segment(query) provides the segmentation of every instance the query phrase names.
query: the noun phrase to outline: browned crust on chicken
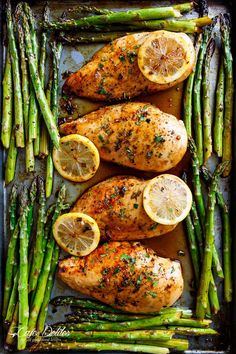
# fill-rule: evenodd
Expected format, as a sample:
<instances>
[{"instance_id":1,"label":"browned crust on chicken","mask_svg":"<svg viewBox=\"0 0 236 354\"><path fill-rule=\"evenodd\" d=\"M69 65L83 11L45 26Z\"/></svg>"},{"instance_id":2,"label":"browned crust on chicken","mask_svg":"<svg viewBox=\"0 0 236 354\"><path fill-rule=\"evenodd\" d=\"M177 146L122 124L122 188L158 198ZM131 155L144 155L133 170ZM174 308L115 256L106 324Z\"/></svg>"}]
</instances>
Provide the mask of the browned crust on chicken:
<instances>
[{"instance_id":1,"label":"browned crust on chicken","mask_svg":"<svg viewBox=\"0 0 236 354\"><path fill-rule=\"evenodd\" d=\"M85 97L90 99L99 101L116 100L131 98L143 94L149 94L169 88L184 80L185 76L181 77L180 79L170 83L161 85L152 82L145 78L138 66L137 55L139 48L149 34L147 31L142 33L134 34L125 36L118 39L105 46L94 55L91 60L80 69L67 78L63 87L64 92L69 93L73 93L81 97Z\"/></svg>"},{"instance_id":2,"label":"browned crust on chicken","mask_svg":"<svg viewBox=\"0 0 236 354\"><path fill-rule=\"evenodd\" d=\"M67 285L83 294L93 297L116 308L135 313L145 313L158 311L165 306L170 306L181 296L183 289L183 280L180 263L166 258L158 257L153 250L145 247L139 243L117 242L112 242L101 245L88 256L81 258L71 257L59 262L59 276Z\"/></svg>"},{"instance_id":3,"label":"browned crust on chicken","mask_svg":"<svg viewBox=\"0 0 236 354\"><path fill-rule=\"evenodd\" d=\"M131 176L116 176L108 179L92 187L81 196L77 201L72 211L85 213L95 219L99 227L102 240L135 240L149 238L167 233L173 230L176 225L162 225L156 223L148 217L143 207L143 191L147 181Z\"/></svg>"},{"instance_id":4,"label":"browned crust on chicken","mask_svg":"<svg viewBox=\"0 0 236 354\"><path fill-rule=\"evenodd\" d=\"M141 170L146 171L162 172L170 169L178 164L185 154L187 147L187 134L183 122L178 120L172 115L163 112L156 107L149 103L134 102L130 102L101 108L75 121L61 125L60 130L61 134L72 134L76 133L87 136L98 148L101 158L105 160Z\"/></svg>"}]
</instances>

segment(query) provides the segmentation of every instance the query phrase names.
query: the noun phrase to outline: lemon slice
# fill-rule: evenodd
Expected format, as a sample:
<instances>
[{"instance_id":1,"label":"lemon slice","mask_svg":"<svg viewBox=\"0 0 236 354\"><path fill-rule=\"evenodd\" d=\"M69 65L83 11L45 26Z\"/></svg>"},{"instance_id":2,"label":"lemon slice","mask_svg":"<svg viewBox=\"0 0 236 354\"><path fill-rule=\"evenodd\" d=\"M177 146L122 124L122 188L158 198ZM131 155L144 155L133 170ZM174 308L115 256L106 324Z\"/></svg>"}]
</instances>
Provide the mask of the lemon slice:
<instances>
[{"instance_id":1,"label":"lemon slice","mask_svg":"<svg viewBox=\"0 0 236 354\"><path fill-rule=\"evenodd\" d=\"M83 136L76 134L72 134L61 138L58 149L54 148L53 153L53 160L55 167L60 175L66 179L76 182L81 182L86 181L93 177L97 170L99 166L100 160L99 153L95 145L87 138Z\"/></svg>"},{"instance_id":2,"label":"lemon slice","mask_svg":"<svg viewBox=\"0 0 236 354\"><path fill-rule=\"evenodd\" d=\"M138 54L138 64L141 71L146 78L151 81L158 84L167 84L175 81L179 82L185 80L192 70L195 62L195 50L191 39L184 33L176 33L165 31L156 31L146 39L139 49Z\"/></svg>"},{"instance_id":3,"label":"lemon slice","mask_svg":"<svg viewBox=\"0 0 236 354\"><path fill-rule=\"evenodd\" d=\"M163 174L158 176L147 182L143 195L143 202L144 208L149 217L154 221L161 224L166 225L173 225L178 223L182 221L188 214L191 208L192 204L192 194L187 184L178 177L174 175L167 174Z\"/></svg>"},{"instance_id":4,"label":"lemon slice","mask_svg":"<svg viewBox=\"0 0 236 354\"><path fill-rule=\"evenodd\" d=\"M75 256L85 256L92 252L98 245L100 238L100 231L97 224L94 219L87 215L82 213L71 212L63 215L59 216L53 226L53 234L56 241L61 248L67 252Z\"/></svg>"}]
</instances>

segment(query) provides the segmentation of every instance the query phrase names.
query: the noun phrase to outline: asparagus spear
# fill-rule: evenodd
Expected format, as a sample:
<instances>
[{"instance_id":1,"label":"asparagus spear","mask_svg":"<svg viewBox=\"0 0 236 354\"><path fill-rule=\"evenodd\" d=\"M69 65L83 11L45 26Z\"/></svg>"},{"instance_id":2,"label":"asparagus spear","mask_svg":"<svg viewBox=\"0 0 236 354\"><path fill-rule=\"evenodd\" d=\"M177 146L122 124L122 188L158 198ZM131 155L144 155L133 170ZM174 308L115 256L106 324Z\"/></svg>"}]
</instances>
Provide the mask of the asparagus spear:
<instances>
[{"instance_id":1,"label":"asparagus spear","mask_svg":"<svg viewBox=\"0 0 236 354\"><path fill-rule=\"evenodd\" d=\"M6 344L11 345L13 345L15 342L15 333L17 332L18 328L18 316L19 308L19 304L18 301L15 307L15 310L13 314L13 316L9 329L7 333L6 340L5 339Z\"/></svg>"},{"instance_id":2,"label":"asparagus spear","mask_svg":"<svg viewBox=\"0 0 236 354\"><path fill-rule=\"evenodd\" d=\"M43 331L46 320L48 309L48 305L50 300L51 292L53 287L55 274L56 272L59 257L60 251L60 249L56 243L54 247L51 264L50 266L50 270L48 278L44 296L43 300L39 314L37 322L37 330L40 334Z\"/></svg>"},{"instance_id":3,"label":"asparagus spear","mask_svg":"<svg viewBox=\"0 0 236 354\"><path fill-rule=\"evenodd\" d=\"M96 310L92 310L86 309L87 310L79 309L74 312L69 314L66 314L65 316L68 322L70 318L71 319L77 322L80 317L87 318L87 322L91 319L107 320L113 322L115 322L133 320L150 317L150 314L149 316L141 315L137 315L137 316L130 314L119 314L107 313L100 311Z\"/></svg>"},{"instance_id":4,"label":"asparagus spear","mask_svg":"<svg viewBox=\"0 0 236 354\"><path fill-rule=\"evenodd\" d=\"M197 285L199 282L199 276L200 272L199 265L199 260L198 249L197 244L195 239L194 228L191 218L190 214L186 217L185 221L187 232L188 239L191 257L193 266L196 283Z\"/></svg>"},{"instance_id":5,"label":"asparagus spear","mask_svg":"<svg viewBox=\"0 0 236 354\"><path fill-rule=\"evenodd\" d=\"M209 81L210 67L211 59L213 55L215 48L215 41L212 37L209 42L206 50L206 54L203 67L202 85L203 103L203 140L204 154L203 152L204 158L204 164L206 164L212 152L212 119L210 99L210 79Z\"/></svg>"},{"instance_id":6,"label":"asparagus spear","mask_svg":"<svg viewBox=\"0 0 236 354\"><path fill-rule=\"evenodd\" d=\"M28 237L27 228L28 206L28 191L27 187L23 187L21 198L20 219L19 226L20 224L20 255L19 278L19 283L18 287L19 297L19 318L18 329L21 334L17 339L17 347L19 351L25 349L27 341L27 330L29 314L28 293Z\"/></svg>"},{"instance_id":7,"label":"asparagus spear","mask_svg":"<svg viewBox=\"0 0 236 354\"><path fill-rule=\"evenodd\" d=\"M20 271L17 271L14 278L13 285L11 289L11 292L7 308L7 311L5 316L4 323L8 325L12 322L15 309L17 301L18 291L19 272Z\"/></svg>"},{"instance_id":8,"label":"asparagus spear","mask_svg":"<svg viewBox=\"0 0 236 354\"><path fill-rule=\"evenodd\" d=\"M3 303L2 316L5 317L6 315L7 310L10 297L14 278L15 275L13 269L14 271L15 259L15 254L19 233L19 223L16 224L16 225L8 246L6 262L5 271L4 293L3 299Z\"/></svg>"},{"instance_id":9,"label":"asparagus spear","mask_svg":"<svg viewBox=\"0 0 236 354\"><path fill-rule=\"evenodd\" d=\"M9 47L7 51L7 52L5 68L4 75L2 83L2 91L3 89L2 98L3 96L2 103L2 122L1 139L4 149L8 149L10 145L11 132L12 128L12 103L13 99L12 70L11 59L9 51Z\"/></svg>"},{"instance_id":10,"label":"asparagus spear","mask_svg":"<svg viewBox=\"0 0 236 354\"><path fill-rule=\"evenodd\" d=\"M29 121L30 99L30 92L28 72L27 63L25 55L24 39L24 35L22 27L19 20L17 24L18 28L18 32L19 44L21 60L22 85L23 108L23 111L25 130L26 145L25 150L26 172L33 172L34 170L34 160L33 145L31 141L29 141L28 133Z\"/></svg>"},{"instance_id":11,"label":"asparagus spear","mask_svg":"<svg viewBox=\"0 0 236 354\"><path fill-rule=\"evenodd\" d=\"M13 79L14 95L14 113L15 125L16 147L24 147L25 144L24 139L24 126L23 109L22 100L21 83L19 63L19 59L17 50L15 37L13 23L12 19L11 6L10 0L8 0L6 6L7 31L8 35L9 47L11 59Z\"/></svg>"},{"instance_id":12,"label":"asparagus spear","mask_svg":"<svg viewBox=\"0 0 236 354\"><path fill-rule=\"evenodd\" d=\"M232 61L233 61L231 49L230 36L230 20L228 14L223 14L225 15L220 16L220 26L222 42L222 46L224 55L224 62L225 82L224 115L224 119L223 142L223 149L222 160L225 161L232 160L232 126L233 112L234 92L233 69ZM231 169L230 163L224 172L224 176L229 176Z\"/></svg>"},{"instance_id":13,"label":"asparagus spear","mask_svg":"<svg viewBox=\"0 0 236 354\"><path fill-rule=\"evenodd\" d=\"M99 351L103 350L112 351L128 351L141 353L164 354L169 353L169 348L161 348L156 346L148 345L131 344L115 343L101 343L93 342L95 343L71 342L47 342L45 341L31 347L31 351L46 351L53 350L51 351L58 350L82 350Z\"/></svg>"},{"instance_id":14,"label":"asparagus spear","mask_svg":"<svg viewBox=\"0 0 236 354\"><path fill-rule=\"evenodd\" d=\"M7 185L14 180L16 166L17 158L17 153L16 140L14 130L15 130L13 127L13 130L11 134L10 146L9 147L6 163L5 174L5 184Z\"/></svg>"},{"instance_id":15,"label":"asparagus spear","mask_svg":"<svg viewBox=\"0 0 236 354\"><path fill-rule=\"evenodd\" d=\"M202 117L201 112L202 108L201 103L202 98L201 94L202 76L202 70L205 56L206 52L207 44L209 37L209 28L203 32L203 35L200 35L200 47L197 60L195 72L195 79L193 91L193 110L194 130L196 143L199 162L201 166L203 162L203 140L202 121Z\"/></svg>"},{"instance_id":16,"label":"asparagus spear","mask_svg":"<svg viewBox=\"0 0 236 354\"><path fill-rule=\"evenodd\" d=\"M30 271L29 280L29 292L34 291L36 287L40 271L42 266L44 255L46 243L44 228L46 212L46 202L44 182L42 178L38 178L39 194L39 208L38 210L37 221L36 238L33 253L32 263Z\"/></svg>"},{"instance_id":17,"label":"asparagus spear","mask_svg":"<svg viewBox=\"0 0 236 354\"><path fill-rule=\"evenodd\" d=\"M44 21L44 26L51 29L56 30L80 29L81 28L107 24L124 23L129 23L133 21L152 20L168 18L173 17L180 17L182 12L190 11L193 6L192 2L187 4L182 4L183 8L178 5L176 6L150 8L135 10L131 10L119 12L115 12L110 14L104 15L99 15L87 17L75 20L68 20L60 22L54 22Z\"/></svg>"},{"instance_id":18,"label":"asparagus spear","mask_svg":"<svg viewBox=\"0 0 236 354\"><path fill-rule=\"evenodd\" d=\"M215 213L216 193L219 176L222 174L228 163L229 162L225 162L218 165L213 175L211 184L208 195L208 205L206 221L206 227L205 244L203 262L201 273L199 289L197 297L197 301L196 314L198 318L203 319L206 311L210 279L211 279L212 254L214 240L214 219Z\"/></svg>"},{"instance_id":19,"label":"asparagus spear","mask_svg":"<svg viewBox=\"0 0 236 354\"><path fill-rule=\"evenodd\" d=\"M181 317L181 313L179 312L169 314L165 314L158 316L145 319L136 320L132 321L107 323L79 323L71 324L64 323L63 325L66 330L84 330L111 331L115 331L117 330L122 331L140 329L144 329L155 328L162 325L167 325L173 323Z\"/></svg>"},{"instance_id":20,"label":"asparagus spear","mask_svg":"<svg viewBox=\"0 0 236 354\"><path fill-rule=\"evenodd\" d=\"M214 335L219 334L214 329L208 328L201 328L187 327L169 326L168 325L168 330L174 331L175 334L180 335L195 336L210 335Z\"/></svg>"},{"instance_id":21,"label":"asparagus spear","mask_svg":"<svg viewBox=\"0 0 236 354\"><path fill-rule=\"evenodd\" d=\"M224 63L223 59L221 56L221 61L218 76L215 99L216 100L215 105L215 111L214 132L214 149L218 156L218 157L222 157L223 145L223 128L224 106L224 98L225 84Z\"/></svg>"},{"instance_id":22,"label":"asparagus spear","mask_svg":"<svg viewBox=\"0 0 236 354\"><path fill-rule=\"evenodd\" d=\"M205 208L203 196L201 183L200 176L200 166L197 153L197 149L193 139L190 136L189 141L189 143L190 151L192 155L192 159L193 181L193 186L196 203L198 214L200 219L201 225L203 232L205 229ZM213 245L213 266L214 270L219 277L222 278L224 277L223 272L217 251L215 245Z\"/></svg>"},{"instance_id":23,"label":"asparagus spear","mask_svg":"<svg viewBox=\"0 0 236 354\"><path fill-rule=\"evenodd\" d=\"M118 341L135 341L137 340L142 341L146 340L151 341L155 341L157 340L162 341L166 341L170 340L173 336L174 332L166 330L134 330L136 331L118 332L108 332L89 331L85 332L79 331L68 331L68 336L58 334L57 338L66 339L77 341L96 341L103 340L115 342Z\"/></svg>"},{"instance_id":24,"label":"asparagus spear","mask_svg":"<svg viewBox=\"0 0 236 354\"><path fill-rule=\"evenodd\" d=\"M114 12L108 9L98 8L94 6L82 5L78 5L78 6L71 8L70 8L66 10L61 17L61 18L65 18L67 14L68 13L72 13L81 14L86 13L95 15L99 15L110 14Z\"/></svg>"},{"instance_id":25,"label":"asparagus spear","mask_svg":"<svg viewBox=\"0 0 236 354\"><path fill-rule=\"evenodd\" d=\"M226 302L232 302L232 271L231 266L232 254L232 250L231 246L232 242L229 211L223 195L217 188L216 193L217 202L220 208L222 213L223 231L223 255L224 277L224 297ZM212 178L210 171L206 167L202 167L201 171L206 181L210 182Z\"/></svg>"},{"instance_id":26,"label":"asparagus spear","mask_svg":"<svg viewBox=\"0 0 236 354\"><path fill-rule=\"evenodd\" d=\"M48 130L50 136L54 144L57 148L59 145L59 136L58 131L48 104L44 92L39 76L37 62L34 56L34 53L32 48L32 44L30 36L30 30L28 22L26 17L23 11L21 13L22 15L24 32L25 36L26 53L29 60L29 66L30 74L31 78L40 108Z\"/></svg>"},{"instance_id":27,"label":"asparagus spear","mask_svg":"<svg viewBox=\"0 0 236 354\"><path fill-rule=\"evenodd\" d=\"M43 300L44 295L47 284L53 252L55 246L55 242L51 230L51 234L48 239L47 246L43 263L43 267L40 273L32 302L29 320L28 326L28 330L32 331L36 328L37 320L41 307ZM65 197L66 189L64 184L60 189L56 205L55 212L52 219L52 226L60 214L63 208Z\"/></svg>"},{"instance_id":28,"label":"asparagus spear","mask_svg":"<svg viewBox=\"0 0 236 354\"><path fill-rule=\"evenodd\" d=\"M53 60L53 79L52 83L51 100L51 107L54 119L55 124L57 124L58 112L58 90L59 84L58 86L59 79L58 74L59 70L60 60L62 50L62 46L61 43L55 44L57 43L53 42L51 48L52 48ZM52 157L52 149L49 150L51 150L49 156L48 154L46 169L46 195L47 199L51 195L53 187L53 177L54 167Z\"/></svg>"},{"instance_id":29,"label":"asparagus spear","mask_svg":"<svg viewBox=\"0 0 236 354\"><path fill-rule=\"evenodd\" d=\"M40 156L41 158L45 158L49 153L49 138L47 130L47 128L44 122L41 123L43 123L42 125L40 143ZM51 95L52 83L52 79L50 76L48 83L46 91L46 98L49 105L50 107L51 105ZM46 190L47 188L47 183L46 185Z\"/></svg>"}]
</instances>

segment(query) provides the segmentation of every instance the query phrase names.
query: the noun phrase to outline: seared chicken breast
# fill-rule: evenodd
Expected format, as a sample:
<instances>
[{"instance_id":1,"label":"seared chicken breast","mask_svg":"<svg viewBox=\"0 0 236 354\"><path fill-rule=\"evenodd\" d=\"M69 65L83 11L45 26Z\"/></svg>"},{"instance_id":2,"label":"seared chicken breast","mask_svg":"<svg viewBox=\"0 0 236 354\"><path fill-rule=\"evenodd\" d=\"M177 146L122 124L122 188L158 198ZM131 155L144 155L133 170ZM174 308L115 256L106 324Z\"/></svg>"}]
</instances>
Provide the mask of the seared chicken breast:
<instances>
[{"instance_id":1,"label":"seared chicken breast","mask_svg":"<svg viewBox=\"0 0 236 354\"><path fill-rule=\"evenodd\" d=\"M170 169L178 164L185 154L187 147L187 134L183 122L172 115L163 112L156 107L149 103L131 102L101 108L80 118L75 121L61 125L60 132L65 135L72 134L80 134L89 138L98 148L101 158L104 160L145 171L163 172Z\"/></svg>"},{"instance_id":2,"label":"seared chicken breast","mask_svg":"<svg viewBox=\"0 0 236 354\"><path fill-rule=\"evenodd\" d=\"M70 257L59 262L59 276L62 281L72 288L78 291L119 309L135 313L146 313L158 311L163 307L170 306L181 296L183 289L183 280L180 263L166 258L158 257L153 250L145 247L139 243L117 242L110 242L100 246L88 256L82 258Z\"/></svg>"},{"instance_id":3,"label":"seared chicken breast","mask_svg":"<svg viewBox=\"0 0 236 354\"><path fill-rule=\"evenodd\" d=\"M68 77L63 87L64 93L73 93L78 96L100 101L125 99L134 97L143 94L148 94L167 89L186 79L189 73L182 75L179 79L167 84L157 84L150 81L143 75L138 66L137 56L139 48L148 36L149 32L143 32L122 37L105 46L94 55L91 60L75 73Z\"/></svg>"},{"instance_id":4,"label":"seared chicken breast","mask_svg":"<svg viewBox=\"0 0 236 354\"><path fill-rule=\"evenodd\" d=\"M148 217L143 207L143 191L147 181L131 176L117 176L108 179L88 189L77 201L72 209L73 212L82 212L94 218L98 225L103 240L136 240L154 237L167 233L174 229L176 225L162 225L156 223Z\"/></svg>"}]
</instances>

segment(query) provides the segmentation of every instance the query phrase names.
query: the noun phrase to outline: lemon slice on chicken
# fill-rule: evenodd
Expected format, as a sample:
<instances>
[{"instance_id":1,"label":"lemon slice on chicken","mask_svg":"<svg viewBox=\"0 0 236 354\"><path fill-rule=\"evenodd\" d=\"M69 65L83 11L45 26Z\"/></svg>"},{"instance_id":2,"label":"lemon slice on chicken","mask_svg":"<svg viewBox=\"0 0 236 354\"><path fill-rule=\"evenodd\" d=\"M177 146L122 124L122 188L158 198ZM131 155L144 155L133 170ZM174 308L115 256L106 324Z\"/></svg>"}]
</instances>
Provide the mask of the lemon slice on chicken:
<instances>
[{"instance_id":1,"label":"lemon slice on chicken","mask_svg":"<svg viewBox=\"0 0 236 354\"><path fill-rule=\"evenodd\" d=\"M75 256L85 256L92 252L98 245L100 238L100 231L97 224L94 219L87 215L82 213L71 212L63 215L59 216L53 226L53 234L56 241L61 248L65 251Z\"/></svg>"},{"instance_id":2,"label":"lemon slice on chicken","mask_svg":"<svg viewBox=\"0 0 236 354\"><path fill-rule=\"evenodd\" d=\"M195 62L195 50L192 41L189 36L184 33L176 33L162 30L155 32L149 36L146 39L139 49L138 54L138 64L141 71L146 78L151 81L158 84L167 84L176 81L176 83L180 82L186 79L193 69Z\"/></svg>"},{"instance_id":3,"label":"lemon slice on chicken","mask_svg":"<svg viewBox=\"0 0 236 354\"><path fill-rule=\"evenodd\" d=\"M66 179L76 182L81 182L86 181L93 177L97 170L99 166L100 160L99 153L95 145L87 138L83 136L76 134L72 134L61 138L58 149L54 148L53 153L53 161L56 168L59 174Z\"/></svg>"},{"instance_id":4,"label":"lemon slice on chicken","mask_svg":"<svg viewBox=\"0 0 236 354\"><path fill-rule=\"evenodd\" d=\"M182 221L188 214L191 208L192 204L192 194L187 184L178 177L174 175L167 174L163 174L158 176L147 182L143 195L143 205L146 212L151 219L156 222L165 225L173 225L178 223Z\"/></svg>"}]
</instances>

